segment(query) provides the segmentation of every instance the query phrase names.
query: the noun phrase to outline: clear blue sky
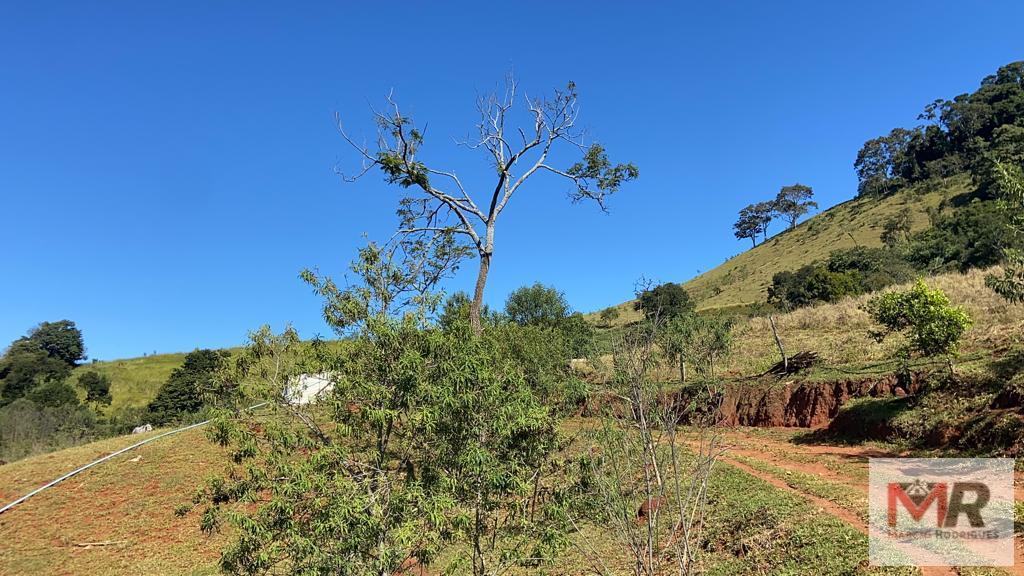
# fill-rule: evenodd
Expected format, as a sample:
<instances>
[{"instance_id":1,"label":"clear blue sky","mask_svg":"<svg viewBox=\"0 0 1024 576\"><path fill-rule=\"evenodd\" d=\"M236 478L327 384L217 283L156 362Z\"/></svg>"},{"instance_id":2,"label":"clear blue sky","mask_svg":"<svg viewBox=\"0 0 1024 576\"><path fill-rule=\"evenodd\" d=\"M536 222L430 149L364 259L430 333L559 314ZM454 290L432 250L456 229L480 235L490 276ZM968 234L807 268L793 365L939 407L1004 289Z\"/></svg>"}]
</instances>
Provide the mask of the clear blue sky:
<instances>
[{"instance_id":1,"label":"clear blue sky","mask_svg":"<svg viewBox=\"0 0 1024 576\"><path fill-rule=\"evenodd\" d=\"M630 298L636 278L683 281L747 247L730 234L736 210L798 180L813 187L824 207L848 199L856 191L852 162L862 141L913 121L925 103L971 90L1000 65L1024 57L1024 2L829 2L663 3L659 8L620 2L401 3L117 2L24 2L0 1L0 270L0 348L41 320L73 319L82 328L90 355L102 359L239 344L253 327L294 323L304 337L327 333L316 299L296 275L306 265L340 274L365 234L384 240L393 228L397 193L375 176L353 185L340 182L331 169L357 162L335 132L331 114L340 111L355 134L371 134L367 103L379 103L390 88L419 121L429 123L427 157L484 185L483 159L450 143L473 128L475 93L489 90L512 67L531 93L575 81L581 93L583 121L615 157L639 164L642 177L612 200L610 215L566 201L564 182L540 178L515 201L500 222L487 301L498 306L515 286L540 281L562 288L575 308L587 312ZM470 289L474 265L470 263L449 287Z\"/></svg>"}]
</instances>

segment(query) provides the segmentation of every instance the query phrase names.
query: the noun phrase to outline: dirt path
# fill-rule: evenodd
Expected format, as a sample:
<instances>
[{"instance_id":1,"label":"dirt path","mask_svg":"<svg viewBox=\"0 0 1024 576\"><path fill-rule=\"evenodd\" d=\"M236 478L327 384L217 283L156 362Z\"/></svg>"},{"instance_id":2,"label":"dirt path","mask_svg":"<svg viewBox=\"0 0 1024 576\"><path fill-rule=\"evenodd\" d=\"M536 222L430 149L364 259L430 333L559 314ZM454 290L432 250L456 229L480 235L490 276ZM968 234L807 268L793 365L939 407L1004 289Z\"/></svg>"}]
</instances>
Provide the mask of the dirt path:
<instances>
[{"instance_id":1,"label":"dirt path","mask_svg":"<svg viewBox=\"0 0 1024 576\"><path fill-rule=\"evenodd\" d=\"M725 434L725 442L729 449L723 460L727 463L761 479L775 487L798 495L811 502L825 512L844 521L867 535L867 523L848 502L839 503L815 494L787 475L795 473L853 490L860 497L867 497L867 467L869 458L896 455L871 447L798 444L781 439L751 432L744 429L732 429ZM1015 543L1015 567L1002 569L1009 573L1024 575L1024 542L1018 537ZM940 567L921 567L924 576L955 575L956 570ZM1024 475L1016 474L1015 499L1021 500L1024 495Z\"/></svg>"}]
</instances>

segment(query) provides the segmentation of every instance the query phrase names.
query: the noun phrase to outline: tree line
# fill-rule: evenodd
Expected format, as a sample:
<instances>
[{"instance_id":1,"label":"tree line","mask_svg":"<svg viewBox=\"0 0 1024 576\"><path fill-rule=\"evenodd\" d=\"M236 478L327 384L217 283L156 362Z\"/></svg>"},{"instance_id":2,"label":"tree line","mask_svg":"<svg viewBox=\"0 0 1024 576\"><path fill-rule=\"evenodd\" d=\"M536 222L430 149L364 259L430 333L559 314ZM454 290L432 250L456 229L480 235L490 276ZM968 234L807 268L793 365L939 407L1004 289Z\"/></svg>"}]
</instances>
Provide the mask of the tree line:
<instances>
[{"instance_id":1,"label":"tree line","mask_svg":"<svg viewBox=\"0 0 1024 576\"><path fill-rule=\"evenodd\" d=\"M862 196L886 196L910 184L967 172L974 174L982 192L996 196L1000 185L999 164L1020 164L1024 159L1024 61L1016 61L1001 67L993 74L984 78L976 91L959 95L951 99L938 99L927 105L918 117L922 124L909 128L897 127L887 134L867 141L857 154L855 165L859 181L858 194Z\"/></svg>"}]
</instances>

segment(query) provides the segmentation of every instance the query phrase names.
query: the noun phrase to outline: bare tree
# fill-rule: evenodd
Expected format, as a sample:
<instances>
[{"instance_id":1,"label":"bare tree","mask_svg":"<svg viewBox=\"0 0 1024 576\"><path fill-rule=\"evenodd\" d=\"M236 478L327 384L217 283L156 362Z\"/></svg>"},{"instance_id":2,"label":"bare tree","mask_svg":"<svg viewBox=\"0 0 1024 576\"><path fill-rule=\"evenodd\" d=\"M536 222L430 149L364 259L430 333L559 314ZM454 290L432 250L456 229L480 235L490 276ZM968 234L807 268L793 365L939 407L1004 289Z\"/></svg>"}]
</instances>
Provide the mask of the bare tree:
<instances>
[{"instance_id":1,"label":"bare tree","mask_svg":"<svg viewBox=\"0 0 1024 576\"><path fill-rule=\"evenodd\" d=\"M610 390L624 408L607 414L596 434L598 452L593 468L601 524L610 527L613 535L631 552L634 576L653 576L670 572L684 575L696 573L696 554L704 524L708 484L713 467L724 449L720 432L722 394L715 380L705 379L685 392L674 394L661 390L650 374L658 362L659 333L665 329L665 319L656 311L642 323L629 327L615 346L615 377ZM598 574L612 573L597 553L584 542L576 542ZM688 425L684 432L681 423Z\"/></svg>"},{"instance_id":2,"label":"bare tree","mask_svg":"<svg viewBox=\"0 0 1024 576\"><path fill-rule=\"evenodd\" d=\"M584 131L577 126L578 112L576 88L574 82L544 98L518 97L516 80L510 73L506 78L503 92L480 97L477 102L480 119L473 139L462 144L472 150L481 150L495 169L495 181L480 188L479 192L465 185L454 171L437 169L421 160L419 154L424 142L424 131L418 128L410 117L403 115L392 95L387 97L387 112L372 111L379 129L374 149L356 142L344 129L338 116L338 128L345 140L357 150L363 159L361 171L345 180L355 180L379 167L388 182L414 192L401 200L399 212L401 223L397 234L405 236L416 235L455 234L463 237L479 256L479 269L470 310L471 323L476 334L481 332L480 314L484 291L494 251L495 228L498 218L513 196L538 172L545 172L568 180L571 185L569 195L573 202L590 199L606 212L606 197L618 191L622 183L638 178L638 168L631 163L613 165L601 144L584 144ZM559 146L574 149L583 156L568 168L557 168L550 160L552 152ZM524 125L516 125L516 106L521 100L525 115Z\"/></svg>"}]
</instances>

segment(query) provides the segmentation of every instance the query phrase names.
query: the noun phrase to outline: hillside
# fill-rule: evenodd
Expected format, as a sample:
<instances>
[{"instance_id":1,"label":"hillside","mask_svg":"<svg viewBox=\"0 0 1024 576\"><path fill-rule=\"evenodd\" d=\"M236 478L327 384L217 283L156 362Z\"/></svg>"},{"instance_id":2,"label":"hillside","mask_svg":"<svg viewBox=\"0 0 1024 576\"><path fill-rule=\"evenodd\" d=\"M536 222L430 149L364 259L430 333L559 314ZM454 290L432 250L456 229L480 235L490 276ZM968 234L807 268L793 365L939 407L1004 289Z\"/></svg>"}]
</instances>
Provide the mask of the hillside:
<instances>
[{"instance_id":1,"label":"hillside","mask_svg":"<svg viewBox=\"0 0 1024 576\"><path fill-rule=\"evenodd\" d=\"M87 363L76 368L72 375L72 381L76 383L82 374L89 371L95 371L107 376L111 382L112 401L110 409L112 411L127 407L144 408L156 395L159 389L174 369L182 365L186 353L171 353L169 354L156 354L142 357Z\"/></svg>"},{"instance_id":2,"label":"hillside","mask_svg":"<svg viewBox=\"0 0 1024 576\"><path fill-rule=\"evenodd\" d=\"M720 265L682 283L701 309L718 309L764 302L773 276L777 272L796 269L806 264L825 259L833 251L859 245L871 247L881 246L880 235L882 221L906 207L912 211L912 231L917 232L930 226L926 210L969 190L970 180L966 175L946 180L935 186L918 185L884 198L856 198L832 207L800 223L793 229L780 232L754 247L728 259ZM611 325L621 325L640 318L630 301L616 305L620 315ZM586 315L594 323L598 323L598 313ZM726 230L722 230L723 237L732 235Z\"/></svg>"}]
</instances>

